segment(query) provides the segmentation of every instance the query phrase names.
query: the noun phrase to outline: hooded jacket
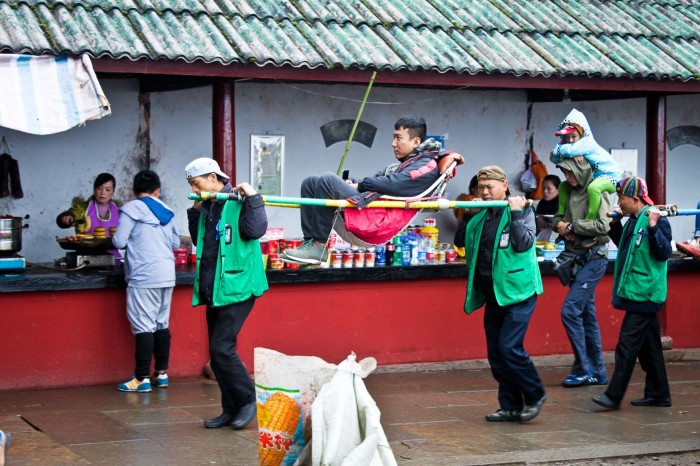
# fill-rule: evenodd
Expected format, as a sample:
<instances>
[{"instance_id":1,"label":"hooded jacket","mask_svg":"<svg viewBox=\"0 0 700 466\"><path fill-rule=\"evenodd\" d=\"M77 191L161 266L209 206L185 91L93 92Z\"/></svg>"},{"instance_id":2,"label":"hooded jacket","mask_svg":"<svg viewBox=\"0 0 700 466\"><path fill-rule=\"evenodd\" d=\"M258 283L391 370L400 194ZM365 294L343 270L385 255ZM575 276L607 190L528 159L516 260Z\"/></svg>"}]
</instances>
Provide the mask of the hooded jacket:
<instances>
[{"instance_id":1,"label":"hooded jacket","mask_svg":"<svg viewBox=\"0 0 700 466\"><path fill-rule=\"evenodd\" d=\"M586 118L580 111L573 109L561 123L558 127L558 131L567 126L574 126L579 128L583 133L580 140L570 144L565 142L563 138L555 148L550 158L553 163L557 164L563 160L570 159L576 156L583 156L590 165L593 171L593 178L597 178L601 176L605 176L609 178L614 182L620 181L623 176L623 172L610 153L600 146L595 140Z\"/></svg>"},{"instance_id":2,"label":"hooded jacket","mask_svg":"<svg viewBox=\"0 0 700 466\"><path fill-rule=\"evenodd\" d=\"M613 204L611 194L602 191L601 204L595 220L586 220L588 209L588 198L587 187L593 181L591 169L588 164L576 162L572 159L565 159L556 164L558 168L572 171L579 185L571 188L569 200L563 217L555 217L552 223L555 229L558 223L562 221L573 224L574 241L565 240L566 250L578 253L586 252L590 249L581 248L581 242L587 237L598 237L596 253L602 256L606 256L606 251L601 246L609 242L608 232L611 219L605 215L613 209Z\"/></svg>"},{"instance_id":3,"label":"hooded jacket","mask_svg":"<svg viewBox=\"0 0 700 466\"><path fill-rule=\"evenodd\" d=\"M119 223L112 241L115 247L120 249L127 248L124 261L125 275L129 287L142 288L161 288L175 286L175 261L173 251L180 243L179 234L173 220L173 213L164 203L153 197L149 197L146 201L136 199L129 202L120 209Z\"/></svg>"},{"instance_id":4,"label":"hooded jacket","mask_svg":"<svg viewBox=\"0 0 700 466\"><path fill-rule=\"evenodd\" d=\"M365 178L358 182L358 189L360 193L348 199L359 207L363 207L370 202L384 195L405 197L416 196L422 193L432 185L440 176L439 168L437 162L439 157L449 152L441 150L441 145L430 138L418 146L414 151L399 162L393 164L378 172L373 176Z\"/></svg>"}]
</instances>

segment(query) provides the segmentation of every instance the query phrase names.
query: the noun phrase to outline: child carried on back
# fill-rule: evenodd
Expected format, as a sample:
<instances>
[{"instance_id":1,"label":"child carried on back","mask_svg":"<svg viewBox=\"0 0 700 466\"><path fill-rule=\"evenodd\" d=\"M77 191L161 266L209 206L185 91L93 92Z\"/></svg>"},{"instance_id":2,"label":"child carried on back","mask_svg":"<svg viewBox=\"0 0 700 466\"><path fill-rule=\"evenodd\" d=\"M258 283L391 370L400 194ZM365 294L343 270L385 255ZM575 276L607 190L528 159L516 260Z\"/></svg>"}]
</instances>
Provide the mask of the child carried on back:
<instances>
[{"instance_id":1,"label":"child carried on back","mask_svg":"<svg viewBox=\"0 0 700 466\"><path fill-rule=\"evenodd\" d=\"M588 187L589 208L586 219L594 220L601 204L601 196L604 191L612 194L616 192L616 183L622 179L623 173L621 169L610 153L603 148L595 141L586 118L582 112L573 109L560 124L555 135L560 137L560 141L550 155L550 160L556 164L567 158L573 158L579 163L586 162L590 164L593 174L593 180ZM563 215L569 198L570 186L564 180L559 187L559 208L556 215Z\"/></svg>"}]
</instances>

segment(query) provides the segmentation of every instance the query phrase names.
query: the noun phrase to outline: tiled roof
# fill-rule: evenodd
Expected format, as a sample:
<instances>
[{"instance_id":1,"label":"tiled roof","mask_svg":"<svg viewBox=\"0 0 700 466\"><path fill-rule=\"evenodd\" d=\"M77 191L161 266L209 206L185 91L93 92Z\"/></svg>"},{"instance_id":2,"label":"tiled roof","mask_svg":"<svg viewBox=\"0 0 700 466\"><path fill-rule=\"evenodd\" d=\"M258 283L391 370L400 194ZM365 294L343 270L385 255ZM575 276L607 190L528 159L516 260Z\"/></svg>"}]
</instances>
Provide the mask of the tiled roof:
<instances>
[{"instance_id":1,"label":"tiled roof","mask_svg":"<svg viewBox=\"0 0 700 466\"><path fill-rule=\"evenodd\" d=\"M544 76L621 77L663 80L700 81L700 2L691 0L661 1L601 0L241 0L34 0L0 0L0 51L36 54L88 54L99 57L195 62L250 63L333 69L422 70L426 71Z\"/></svg>"}]
</instances>

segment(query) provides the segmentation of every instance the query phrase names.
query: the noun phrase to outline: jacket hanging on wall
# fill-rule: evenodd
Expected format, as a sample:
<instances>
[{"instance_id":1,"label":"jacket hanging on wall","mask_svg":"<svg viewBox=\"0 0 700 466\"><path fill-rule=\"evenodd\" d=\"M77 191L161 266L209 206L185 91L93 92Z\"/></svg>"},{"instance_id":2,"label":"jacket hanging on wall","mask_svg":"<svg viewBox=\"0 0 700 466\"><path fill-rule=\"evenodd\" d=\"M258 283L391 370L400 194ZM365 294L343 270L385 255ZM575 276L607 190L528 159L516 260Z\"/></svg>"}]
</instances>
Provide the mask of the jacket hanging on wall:
<instances>
[{"instance_id":1,"label":"jacket hanging on wall","mask_svg":"<svg viewBox=\"0 0 700 466\"><path fill-rule=\"evenodd\" d=\"M9 147L4 137L0 143L0 150L5 150L0 157L0 198L9 196L12 192L13 197L18 199L23 197L23 192L20 177L18 164L17 160L13 159L9 153Z\"/></svg>"}]
</instances>

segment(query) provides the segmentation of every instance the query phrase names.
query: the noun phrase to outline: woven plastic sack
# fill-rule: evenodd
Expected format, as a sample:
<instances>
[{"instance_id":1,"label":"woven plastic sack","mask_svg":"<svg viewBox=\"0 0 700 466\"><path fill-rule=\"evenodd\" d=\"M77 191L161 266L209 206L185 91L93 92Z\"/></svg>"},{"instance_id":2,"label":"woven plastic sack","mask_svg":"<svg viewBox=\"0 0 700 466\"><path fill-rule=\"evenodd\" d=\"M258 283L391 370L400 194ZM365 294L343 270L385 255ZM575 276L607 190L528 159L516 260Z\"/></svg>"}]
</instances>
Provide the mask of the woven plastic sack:
<instances>
[{"instance_id":1,"label":"woven plastic sack","mask_svg":"<svg viewBox=\"0 0 700 466\"><path fill-rule=\"evenodd\" d=\"M291 466L297 464L309 464L299 458L311 438L311 406L321 388L335 376L338 366L313 356L291 356L265 348L254 348L254 373L256 390L257 414L259 431L258 454L260 466ZM376 368L376 360L372 358L364 358L359 364L362 368L363 378Z\"/></svg>"}]
</instances>

